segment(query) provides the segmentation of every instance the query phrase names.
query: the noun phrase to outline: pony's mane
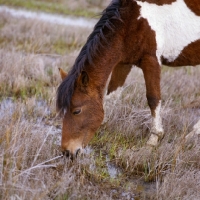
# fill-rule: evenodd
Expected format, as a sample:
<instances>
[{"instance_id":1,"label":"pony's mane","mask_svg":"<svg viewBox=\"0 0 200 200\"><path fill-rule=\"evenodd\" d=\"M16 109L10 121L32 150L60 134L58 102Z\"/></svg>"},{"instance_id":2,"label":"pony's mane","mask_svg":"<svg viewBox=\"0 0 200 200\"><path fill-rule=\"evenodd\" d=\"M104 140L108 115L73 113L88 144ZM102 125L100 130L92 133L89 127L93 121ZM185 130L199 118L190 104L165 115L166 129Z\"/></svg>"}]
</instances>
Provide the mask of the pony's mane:
<instances>
[{"instance_id":1,"label":"pony's mane","mask_svg":"<svg viewBox=\"0 0 200 200\"><path fill-rule=\"evenodd\" d=\"M86 44L84 45L75 61L75 62L71 70L68 75L63 81L60 85L57 90L57 100L56 102L57 110L63 113L64 109L69 108L71 99L74 91L75 85L75 83L80 74L84 69L85 64L87 61L90 65L91 64L93 63L93 59L98 55L99 51L99 47L105 48L103 47L106 46L102 44L102 41L107 44L109 43L104 32L105 28L113 32L115 28L113 24L113 19L121 20L121 18L119 12L119 8L121 4L121 1L126 1L124 0L113 0L109 6L102 12L100 20L99 20L95 26L93 31L88 38Z\"/></svg>"}]
</instances>

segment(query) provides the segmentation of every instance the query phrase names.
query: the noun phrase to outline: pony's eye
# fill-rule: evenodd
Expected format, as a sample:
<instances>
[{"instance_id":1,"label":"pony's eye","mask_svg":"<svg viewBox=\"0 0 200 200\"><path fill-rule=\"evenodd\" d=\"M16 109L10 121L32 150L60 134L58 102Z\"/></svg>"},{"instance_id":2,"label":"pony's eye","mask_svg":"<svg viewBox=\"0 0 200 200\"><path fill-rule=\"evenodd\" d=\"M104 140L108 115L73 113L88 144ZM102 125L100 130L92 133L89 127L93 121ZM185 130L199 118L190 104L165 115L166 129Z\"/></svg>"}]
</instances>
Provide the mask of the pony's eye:
<instances>
[{"instance_id":1,"label":"pony's eye","mask_svg":"<svg viewBox=\"0 0 200 200\"><path fill-rule=\"evenodd\" d=\"M76 115L80 114L82 110L80 109L75 109L73 112L74 115Z\"/></svg>"}]
</instances>

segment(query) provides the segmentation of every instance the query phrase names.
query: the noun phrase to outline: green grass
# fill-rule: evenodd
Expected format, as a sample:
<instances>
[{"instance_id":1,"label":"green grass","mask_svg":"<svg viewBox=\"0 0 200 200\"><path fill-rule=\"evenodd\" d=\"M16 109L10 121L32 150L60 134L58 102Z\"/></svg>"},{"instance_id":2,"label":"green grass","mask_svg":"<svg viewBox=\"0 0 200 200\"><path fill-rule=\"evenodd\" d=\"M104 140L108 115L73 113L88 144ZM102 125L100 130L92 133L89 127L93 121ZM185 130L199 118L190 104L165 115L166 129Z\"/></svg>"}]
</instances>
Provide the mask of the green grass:
<instances>
[{"instance_id":1,"label":"green grass","mask_svg":"<svg viewBox=\"0 0 200 200\"><path fill-rule=\"evenodd\" d=\"M80 7L75 9L75 10L70 9L69 5L67 5L55 2L50 2L35 0L0 0L0 4L6 5L9 6L23 8L35 11L43 11L49 13L56 13L66 15L70 15L88 17L93 17L97 15L98 14L90 10L80 8L82 7L80 5Z\"/></svg>"}]
</instances>

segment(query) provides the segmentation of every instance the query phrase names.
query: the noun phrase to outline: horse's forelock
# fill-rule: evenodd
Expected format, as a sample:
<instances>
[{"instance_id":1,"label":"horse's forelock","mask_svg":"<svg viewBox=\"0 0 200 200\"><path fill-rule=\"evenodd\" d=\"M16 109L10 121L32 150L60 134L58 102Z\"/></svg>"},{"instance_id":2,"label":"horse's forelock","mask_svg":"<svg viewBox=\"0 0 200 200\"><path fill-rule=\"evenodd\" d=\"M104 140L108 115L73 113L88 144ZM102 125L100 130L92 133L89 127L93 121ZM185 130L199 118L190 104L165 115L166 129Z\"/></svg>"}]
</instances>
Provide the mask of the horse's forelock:
<instances>
[{"instance_id":1,"label":"horse's forelock","mask_svg":"<svg viewBox=\"0 0 200 200\"><path fill-rule=\"evenodd\" d=\"M65 78L58 88L57 91L57 98L56 103L57 111L58 111L62 114L64 111L64 109L68 109L70 105L71 98L73 94L74 90L74 86L75 82L76 79L72 76L67 76L69 77Z\"/></svg>"}]
</instances>

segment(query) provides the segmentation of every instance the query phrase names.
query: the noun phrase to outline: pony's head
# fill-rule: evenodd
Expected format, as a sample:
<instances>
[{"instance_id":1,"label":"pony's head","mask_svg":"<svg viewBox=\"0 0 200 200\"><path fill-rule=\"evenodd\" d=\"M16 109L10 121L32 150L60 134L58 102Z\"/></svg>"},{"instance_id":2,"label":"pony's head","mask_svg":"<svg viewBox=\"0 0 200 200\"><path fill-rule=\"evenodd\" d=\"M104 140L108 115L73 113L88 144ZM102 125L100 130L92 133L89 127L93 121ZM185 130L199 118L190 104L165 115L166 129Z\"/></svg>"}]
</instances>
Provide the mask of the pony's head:
<instances>
[{"instance_id":1,"label":"pony's head","mask_svg":"<svg viewBox=\"0 0 200 200\"><path fill-rule=\"evenodd\" d=\"M67 108L63 109L63 121L62 136L61 147L64 154L68 157L68 156L72 158L76 156L89 142L94 135L96 131L101 124L104 114L102 102L102 96L92 87L90 83L91 81L86 71L82 71L76 81L73 93L71 98L70 103ZM60 75L63 80L68 78L66 73L60 68Z\"/></svg>"},{"instance_id":2,"label":"pony's head","mask_svg":"<svg viewBox=\"0 0 200 200\"><path fill-rule=\"evenodd\" d=\"M121 31L124 24L121 19L120 12L119 10L121 5L127 1L114 0L103 12L93 31L89 36L86 43L82 48L71 69L68 75L60 69L61 76L63 80L57 91L57 110L63 114L62 142L61 143L62 151L71 157L73 157L83 148L88 144L103 120L104 115L103 106L104 89L106 88L106 83L113 67L121 60L121 55L120 51L122 43Z\"/></svg>"}]
</instances>

